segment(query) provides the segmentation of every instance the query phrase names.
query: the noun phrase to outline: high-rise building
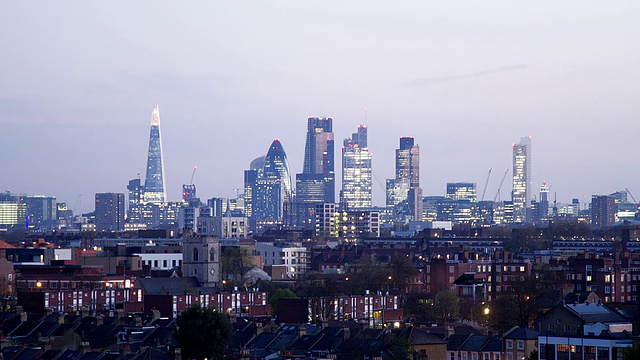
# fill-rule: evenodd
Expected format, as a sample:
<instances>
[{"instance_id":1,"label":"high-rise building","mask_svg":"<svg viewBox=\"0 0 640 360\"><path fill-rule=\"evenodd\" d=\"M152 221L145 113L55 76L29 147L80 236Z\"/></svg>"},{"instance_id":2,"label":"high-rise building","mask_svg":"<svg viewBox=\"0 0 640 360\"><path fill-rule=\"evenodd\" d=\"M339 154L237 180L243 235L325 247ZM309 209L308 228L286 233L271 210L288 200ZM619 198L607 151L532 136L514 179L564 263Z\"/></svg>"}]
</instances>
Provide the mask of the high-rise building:
<instances>
[{"instance_id":1,"label":"high-rise building","mask_svg":"<svg viewBox=\"0 0 640 360\"><path fill-rule=\"evenodd\" d=\"M164 179L165 179L163 158L159 110L158 105L155 105L152 114L150 133L147 166L146 177L144 187L144 202L157 203L163 203L167 200Z\"/></svg>"},{"instance_id":2,"label":"high-rise building","mask_svg":"<svg viewBox=\"0 0 640 360\"><path fill-rule=\"evenodd\" d=\"M367 127L361 124L351 138L344 139L342 151L342 188L341 199L344 210L350 210L367 209L372 207L372 154L369 152L367 142Z\"/></svg>"},{"instance_id":3,"label":"high-rise building","mask_svg":"<svg viewBox=\"0 0 640 360\"><path fill-rule=\"evenodd\" d=\"M266 221L270 224L282 224L284 213L291 205L293 196L291 178L287 157L281 142L276 138L271 145L266 156L254 160L251 164L251 169L245 171L244 191L245 189L244 204L245 215L249 218L249 227L255 231L257 222Z\"/></svg>"},{"instance_id":4,"label":"high-rise building","mask_svg":"<svg viewBox=\"0 0 640 360\"><path fill-rule=\"evenodd\" d=\"M419 175L420 171L419 166L419 146L414 144L414 137L400 137L400 145L395 154L396 162L395 167L396 171L396 175L395 179L388 179L386 182L387 200L386 205L389 207L394 207L394 214L398 217L409 216L416 221L422 221L422 191L420 187Z\"/></svg>"},{"instance_id":5,"label":"high-rise building","mask_svg":"<svg viewBox=\"0 0 640 360\"><path fill-rule=\"evenodd\" d=\"M544 181L540 188L539 195L539 201L537 211L538 218L542 219L549 215L549 198L550 186Z\"/></svg>"},{"instance_id":6,"label":"high-rise building","mask_svg":"<svg viewBox=\"0 0 640 360\"><path fill-rule=\"evenodd\" d=\"M288 216L285 225L294 225L309 229L314 227L316 204L327 203L335 203L334 136L332 128L333 122L332 118L321 117L308 119L303 169L303 174L296 174L296 197L291 212L293 216Z\"/></svg>"},{"instance_id":7,"label":"high-rise building","mask_svg":"<svg viewBox=\"0 0 640 360\"><path fill-rule=\"evenodd\" d=\"M532 188L531 167L531 137L522 137L519 144L513 143L513 187L512 191L513 213L513 223L524 223L530 221L531 217L531 192Z\"/></svg>"},{"instance_id":8,"label":"high-rise building","mask_svg":"<svg viewBox=\"0 0 640 360\"><path fill-rule=\"evenodd\" d=\"M468 182L458 182L454 183L447 183L446 198L453 200L466 200L472 202L476 202L477 200L476 184Z\"/></svg>"},{"instance_id":9,"label":"high-rise building","mask_svg":"<svg viewBox=\"0 0 640 360\"><path fill-rule=\"evenodd\" d=\"M55 197L36 195L38 196L28 196L24 198L27 210L27 227L34 228L53 227L57 221L57 203Z\"/></svg>"},{"instance_id":10,"label":"high-rise building","mask_svg":"<svg viewBox=\"0 0 640 360\"><path fill-rule=\"evenodd\" d=\"M124 193L95 193L95 215L96 231L100 232L103 231L119 231L124 230L124 222L125 202Z\"/></svg>"},{"instance_id":11,"label":"high-rise building","mask_svg":"<svg viewBox=\"0 0 640 360\"><path fill-rule=\"evenodd\" d=\"M614 225L615 221L616 207L615 198L610 196L604 195L600 196L596 195L593 195L591 204L592 220L592 225L596 227L608 227Z\"/></svg>"},{"instance_id":12,"label":"high-rise building","mask_svg":"<svg viewBox=\"0 0 640 360\"><path fill-rule=\"evenodd\" d=\"M323 188L324 202L328 203L335 202L334 138L332 127L333 123L333 118L320 117L318 118L308 118L308 126L306 139L304 163L303 168L303 174L323 174L324 190Z\"/></svg>"},{"instance_id":13,"label":"high-rise building","mask_svg":"<svg viewBox=\"0 0 640 360\"><path fill-rule=\"evenodd\" d=\"M142 215L143 193L144 193L143 188L141 184L141 180L139 177L129 181L127 188L128 192L128 223L137 224L142 222Z\"/></svg>"},{"instance_id":14,"label":"high-rise building","mask_svg":"<svg viewBox=\"0 0 640 360\"><path fill-rule=\"evenodd\" d=\"M399 149L396 149L396 179L402 179L404 178L409 179L410 188L416 188L420 187L419 180L419 146L414 144L414 137L400 137L400 145Z\"/></svg>"}]
</instances>

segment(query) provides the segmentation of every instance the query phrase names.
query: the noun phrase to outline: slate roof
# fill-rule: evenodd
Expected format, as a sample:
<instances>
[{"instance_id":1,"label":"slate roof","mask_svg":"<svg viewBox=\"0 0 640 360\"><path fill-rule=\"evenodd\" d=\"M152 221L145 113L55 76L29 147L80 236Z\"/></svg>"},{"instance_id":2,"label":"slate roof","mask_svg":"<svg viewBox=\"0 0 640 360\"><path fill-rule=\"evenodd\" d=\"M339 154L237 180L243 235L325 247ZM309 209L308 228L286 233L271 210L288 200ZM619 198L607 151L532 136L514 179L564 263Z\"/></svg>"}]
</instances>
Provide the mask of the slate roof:
<instances>
[{"instance_id":1,"label":"slate roof","mask_svg":"<svg viewBox=\"0 0 640 360\"><path fill-rule=\"evenodd\" d=\"M59 350L48 350L43 353L36 359L41 360L51 360L58 355L61 351Z\"/></svg>"},{"instance_id":2,"label":"slate roof","mask_svg":"<svg viewBox=\"0 0 640 360\"><path fill-rule=\"evenodd\" d=\"M565 308L569 310L577 316L578 316L587 323L598 323L596 322L609 323L625 322L628 320L616 311L606 305L583 303L585 304L578 304L564 305Z\"/></svg>"},{"instance_id":3,"label":"slate roof","mask_svg":"<svg viewBox=\"0 0 640 360\"><path fill-rule=\"evenodd\" d=\"M458 350L471 335L464 335L454 334L452 335L451 335L446 338L447 344L447 350L452 351Z\"/></svg>"},{"instance_id":4,"label":"slate roof","mask_svg":"<svg viewBox=\"0 0 640 360\"><path fill-rule=\"evenodd\" d=\"M481 350L483 352L502 352L502 341L503 341L501 336L495 336L491 338L484 344L484 345Z\"/></svg>"},{"instance_id":5,"label":"slate roof","mask_svg":"<svg viewBox=\"0 0 640 360\"><path fill-rule=\"evenodd\" d=\"M532 339L537 339L540 332L531 329L519 327L515 327L507 331L503 336L503 338L508 339L525 339L523 340Z\"/></svg>"},{"instance_id":6,"label":"slate roof","mask_svg":"<svg viewBox=\"0 0 640 360\"><path fill-rule=\"evenodd\" d=\"M442 344L447 343L444 339L428 331L428 328L409 327L405 333L405 335L412 344L417 345Z\"/></svg>"},{"instance_id":7,"label":"slate roof","mask_svg":"<svg viewBox=\"0 0 640 360\"><path fill-rule=\"evenodd\" d=\"M198 280L194 277L178 278L180 277L170 277L168 278L138 278L136 281L136 287L141 287L144 291L145 295L185 294L185 292L192 293L196 293L200 292L204 294L210 294L218 292L219 290L215 288L210 288L200 287Z\"/></svg>"},{"instance_id":8,"label":"slate roof","mask_svg":"<svg viewBox=\"0 0 640 360\"><path fill-rule=\"evenodd\" d=\"M480 351L483 346L487 341L489 339L487 336L481 335L472 335L467 338L467 340L460 346L459 350L468 351L473 351L477 352Z\"/></svg>"}]
</instances>

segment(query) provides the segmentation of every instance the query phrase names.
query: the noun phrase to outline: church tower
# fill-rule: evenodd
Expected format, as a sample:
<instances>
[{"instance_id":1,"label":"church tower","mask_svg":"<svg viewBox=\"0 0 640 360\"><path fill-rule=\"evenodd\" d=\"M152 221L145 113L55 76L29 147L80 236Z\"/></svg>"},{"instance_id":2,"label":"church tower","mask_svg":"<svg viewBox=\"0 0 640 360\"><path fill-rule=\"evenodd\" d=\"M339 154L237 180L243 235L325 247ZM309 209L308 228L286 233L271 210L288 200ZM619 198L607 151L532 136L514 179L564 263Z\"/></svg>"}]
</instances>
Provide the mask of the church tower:
<instances>
[{"instance_id":1,"label":"church tower","mask_svg":"<svg viewBox=\"0 0 640 360\"><path fill-rule=\"evenodd\" d=\"M183 254L183 264L182 269L183 277L188 277L195 276L202 287L221 287L221 278L220 245L218 239L212 236L199 235L190 231L184 231L182 248Z\"/></svg>"}]
</instances>

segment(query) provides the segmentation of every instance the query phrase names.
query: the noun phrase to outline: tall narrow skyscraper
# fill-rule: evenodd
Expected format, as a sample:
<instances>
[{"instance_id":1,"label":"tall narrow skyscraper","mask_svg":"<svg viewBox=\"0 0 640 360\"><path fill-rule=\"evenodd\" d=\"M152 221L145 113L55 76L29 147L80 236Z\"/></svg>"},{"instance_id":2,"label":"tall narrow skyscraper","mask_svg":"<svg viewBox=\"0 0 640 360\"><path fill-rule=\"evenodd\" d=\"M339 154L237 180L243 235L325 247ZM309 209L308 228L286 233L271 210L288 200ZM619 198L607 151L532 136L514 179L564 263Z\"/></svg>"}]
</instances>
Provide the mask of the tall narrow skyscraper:
<instances>
[{"instance_id":1,"label":"tall narrow skyscraper","mask_svg":"<svg viewBox=\"0 0 640 360\"><path fill-rule=\"evenodd\" d=\"M420 189L419 172L420 174L419 162L420 158L419 153L419 146L414 144L414 137L401 137L399 147L396 151L396 175L395 179L388 179L386 183L387 201L387 206L396 207L395 212L398 215L408 215L416 221L422 221L422 190Z\"/></svg>"},{"instance_id":2,"label":"tall narrow skyscraper","mask_svg":"<svg viewBox=\"0 0 640 360\"><path fill-rule=\"evenodd\" d=\"M367 127L361 124L351 138L344 139L342 151L342 194L341 199L343 207L347 210L370 209L372 205L372 154L369 152L367 142Z\"/></svg>"},{"instance_id":3,"label":"tall narrow skyscraper","mask_svg":"<svg viewBox=\"0 0 640 360\"><path fill-rule=\"evenodd\" d=\"M531 137L522 137L519 144L513 143L513 186L512 191L513 213L513 223L524 223L531 220L532 179L531 176Z\"/></svg>"},{"instance_id":4,"label":"tall narrow skyscraper","mask_svg":"<svg viewBox=\"0 0 640 360\"><path fill-rule=\"evenodd\" d=\"M313 224L316 204L329 203L335 203L334 143L334 135L332 131L333 119L325 117L308 118L303 170L302 174L296 174L296 198L292 212L296 215L291 219L291 224L305 228L313 228Z\"/></svg>"},{"instance_id":5,"label":"tall narrow skyscraper","mask_svg":"<svg viewBox=\"0 0 640 360\"><path fill-rule=\"evenodd\" d=\"M159 107L155 104L152 114L150 133L147 166L146 177L144 187L144 201L147 203L164 203L166 200L166 193L164 181L164 168L160 124Z\"/></svg>"},{"instance_id":6,"label":"tall narrow skyscraper","mask_svg":"<svg viewBox=\"0 0 640 360\"><path fill-rule=\"evenodd\" d=\"M396 179L408 179L409 181L410 188L416 188L420 187L419 175L420 171L419 166L419 146L414 144L414 137L400 137L400 147L396 151Z\"/></svg>"},{"instance_id":7,"label":"tall narrow skyscraper","mask_svg":"<svg viewBox=\"0 0 640 360\"><path fill-rule=\"evenodd\" d=\"M329 117L320 117L318 118L308 118L308 127L306 141L303 174L321 174L324 182L323 202L330 203L335 202L334 140L334 136L332 129L333 119Z\"/></svg>"}]
</instances>

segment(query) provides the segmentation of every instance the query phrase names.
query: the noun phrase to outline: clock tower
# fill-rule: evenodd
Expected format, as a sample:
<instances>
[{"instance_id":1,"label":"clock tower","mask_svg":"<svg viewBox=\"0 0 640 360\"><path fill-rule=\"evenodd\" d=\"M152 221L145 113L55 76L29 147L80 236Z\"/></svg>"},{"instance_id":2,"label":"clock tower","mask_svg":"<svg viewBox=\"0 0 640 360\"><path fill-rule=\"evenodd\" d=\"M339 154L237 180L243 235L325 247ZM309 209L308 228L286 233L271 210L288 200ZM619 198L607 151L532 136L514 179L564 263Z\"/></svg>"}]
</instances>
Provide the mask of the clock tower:
<instances>
[{"instance_id":1,"label":"clock tower","mask_svg":"<svg viewBox=\"0 0 640 360\"><path fill-rule=\"evenodd\" d=\"M183 236L183 246L182 244L183 258L182 271L183 277L196 277L202 287L219 287L221 282L220 244L217 237L201 235L185 230Z\"/></svg>"}]
</instances>

